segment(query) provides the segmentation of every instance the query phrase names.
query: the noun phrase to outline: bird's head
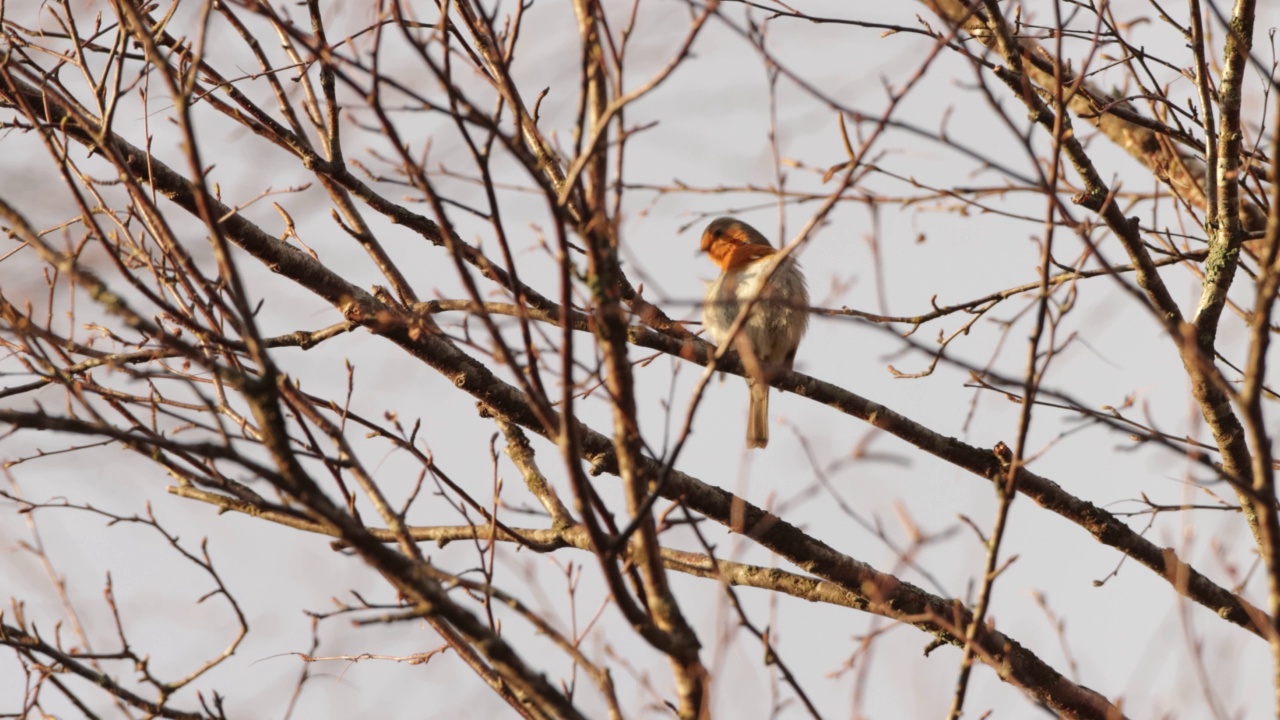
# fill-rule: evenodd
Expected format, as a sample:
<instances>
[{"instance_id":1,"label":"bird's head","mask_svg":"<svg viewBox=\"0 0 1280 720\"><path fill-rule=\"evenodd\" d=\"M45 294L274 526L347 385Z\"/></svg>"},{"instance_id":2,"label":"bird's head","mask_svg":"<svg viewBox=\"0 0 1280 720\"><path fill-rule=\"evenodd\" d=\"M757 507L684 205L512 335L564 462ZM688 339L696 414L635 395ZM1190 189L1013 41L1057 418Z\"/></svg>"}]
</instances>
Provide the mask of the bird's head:
<instances>
[{"instance_id":1,"label":"bird's head","mask_svg":"<svg viewBox=\"0 0 1280 720\"><path fill-rule=\"evenodd\" d=\"M721 217L710 223L702 235L700 245L700 252L705 252L723 271L774 253L774 249L767 239L754 228L744 222L732 217Z\"/></svg>"}]
</instances>

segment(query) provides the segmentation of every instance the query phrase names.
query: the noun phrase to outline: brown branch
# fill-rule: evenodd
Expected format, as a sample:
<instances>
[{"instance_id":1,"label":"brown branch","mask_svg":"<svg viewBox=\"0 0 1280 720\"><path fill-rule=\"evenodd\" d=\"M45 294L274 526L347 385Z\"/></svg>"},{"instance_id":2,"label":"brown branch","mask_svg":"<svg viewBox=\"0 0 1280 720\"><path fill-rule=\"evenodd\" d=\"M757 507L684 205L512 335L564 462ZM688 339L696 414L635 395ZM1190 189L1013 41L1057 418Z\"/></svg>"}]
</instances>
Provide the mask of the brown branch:
<instances>
[{"instance_id":1,"label":"brown branch","mask_svg":"<svg viewBox=\"0 0 1280 720\"><path fill-rule=\"evenodd\" d=\"M1280 522L1275 504L1276 490L1272 445L1273 435L1268 429L1268 420L1263 408L1268 349L1271 341L1271 319L1280 289L1280 183L1272 183L1266 235L1263 245L1263 277L1256 287L1255 302L1250 325L1250 340L1247 360L1244 369L1244 382L1237 400L1241 408L1253 453L1253 490L1258 499L1252 505L1257 515L1261 556L1267 572L1268 603L1273 623L1267 628L1272 652L1272 677L1276 711L1280 714L1280 619L1280 552ZM1280 135L1276 135L1272 145L1273 171L1280 173ZM1275 99L1275 121L1280 123L1280 96Z\"/></svg>"},{"instance_id":2,"label":"brown branch","mask_svg":"<svg viewBox=\"0 0 1280 720\"><path fill-rule=\"evenodd\" d=\"M711 558L701 554L661 548L662 561L667 569L737 585L779 592L809 601L837 605L868 612L911 625L950 645L963 646L963 629L973 617L959 602L941 598L841 554L804 535L784 521L738 499L743 507L749 535L769 546L768 537L799 534L798 542L822 549L821 558L800 564L810 571L830 570L838 579L825 580L779 570ZM980 625L975 642L981 658L1004 679L1071 717L1098 718L1122 718L1120 711L1091 690L1070 682L1012 639L986 625ZM480 538L548 547L565 546L595 553L588 533L580 526L562 529L516 529L494 532L487 526L467 525L447 527L412 527L407 530L416 541L448 542ZM339 537L332 529L319 524L300 527L295 519L261 512L251 505L226 496L185 487L169 487L171 493L312 532ZM386 543L398 542L395 532L370 528L369 533ZM728 494L708 487L708 493ZM630 544L630 552L636 552L636 544Z\"/></svg>"},{"instance_id":3,"label":"brown branch","mask_svg":"<svg viewBox=\"0 0 1280 720\"><path fill-rule=\"evenodd\" d=\"M36 635L30 634L16 627L6 624L0 624L0 645L9 647L31 656L34 661L41 662L33 655L38 654L49 658L57 667L88 680L127 705L156 716L178 720L207 720L218 717L204 713L178 710L161 703L155 703L139 696L122 686L108 674L95 670L82 662L74 656L46 643Z\"/></svg>"},{"instance_id":4,"label":"brown branch","mask_svg":"<svg viewBox=\"0 0 1280 720\"><path fill-rule=\"evenodd\" d=\"M1254 24L1255 0L1237 0L1228 26L1219 94L1220 126L1217 133L1216 166L1211 169L1215 177L1208 182L1216 189L1218 206L1207 208L1206 227L1209 233L1209 255L1206 261L1202 293L1194 320L1196 339L1204 356L1212 357L1218 329L1218 322L1237 268L1245 232L1239 213L1241 189L1240 163L1243 134L1240 116L1245 65L1252 47Z\"/></svg>"},{"instance_id":5,"label":"brown branch","mask_svg":"<svg viewBox=\"0 0 1280 720\"><path fill-rule=\"evenodd\" d=\"M1231 622L1262 636L1261 628L1271 622L1267 615L1240 596L1223 588L1178 558L1172 549L1159 547L1108 512L1067 492L1059 484L1023 468L1019 472L1018 491L1029 496L1038 504L1087 530L1099 541L1124 553L1169 582L1182 594ZM948 462L994 482L1001 477L1000 466L992 452L937 433L886 408L832 384L792 371L771 379L774 387L792 392L866 421ZM715 349L699 340L678 341L645 327L632 326L629 331L629 342L705 365ZM427 310L465 310L471 307L469 301L430 301L419 306ZM739 375L745 375L742 365L731 355L717 361L717 370ZM566 320L578 331L588 331L589 321L585 315L570 315ZM487 312L509 314L519 311L515 306L489 302ZM535 319L553 323L558 319L533 313Z\"/></svg>"},{"instance_id":6,"label":"brown branch","mask_svg":"<svg viewBox=\"0 0 1280 720\"><path fill-rule=\"evenodd\" d=\"M1079 117L1092 120L1096 129L1150 170L1154 176L1169 186L1175 196L1195 207L1206 208L1204 188L1205 167L1199 159L1181 151L1172 143L1161 141L1165 137L1178 136L1172 130L1141 115L1128 102L1114 102L1107 93L1091 86L1068 68L1055 66L1054 57L1028 38L1018 38L1018 43L1026 60L1026 71L1035 84L1044 88L1053 88L1058 84L1070 91L1064 94L1069 109ZM984 31L984 21L970 15L969 3L964 0L919 0L931 11L952 23L964 23L975 39L989 46L995 39ZM1254 208L1250 225L1252 229L1260 229L1264 216ZM1183 144L1199 147L1198 141L1181 135Z\"/></svg>"},{"instance_id":7,"label":"brown branch","mask_svg":"<svg viewBox=\"0 0 1280 720\"><path fill-rule=\"evenodd\" d=\"M1028 78L1046 82L1049 87L1059 87L1030 71L1033 64L1022 62L1034 53L1001 32L979 30L984 43L994 43L998 39L1009 68L996 68L995 74L1030 110L1035 121L1052 134L1056 123L1062 123L1064 128L1062 150L1085 184L1085 192L1075 199L1077 203L1097 212L1124 247L1135 267L1138 284L1178 351L1203 417L1213 433L1223 459L1223 466L1228 475L1245 481L1250 478L1252 459L1239 418L1233 413L1230 405L1231 391L1214 364L1212 354L1206 354L1196 336L1195 325L1186 322L1164 283L1138 233L1137 224L1124 217L1065 114L1053 112L1028 83ZM1246 494L1239 498L1256 541L1261 543L1257 512ZM999 12L998 6L988 3L987 10L993 13ZM1000 21L994 28L1008 27ZM1055 71L1063 78L1063 70Z\"/></svg>"}]
</instances>

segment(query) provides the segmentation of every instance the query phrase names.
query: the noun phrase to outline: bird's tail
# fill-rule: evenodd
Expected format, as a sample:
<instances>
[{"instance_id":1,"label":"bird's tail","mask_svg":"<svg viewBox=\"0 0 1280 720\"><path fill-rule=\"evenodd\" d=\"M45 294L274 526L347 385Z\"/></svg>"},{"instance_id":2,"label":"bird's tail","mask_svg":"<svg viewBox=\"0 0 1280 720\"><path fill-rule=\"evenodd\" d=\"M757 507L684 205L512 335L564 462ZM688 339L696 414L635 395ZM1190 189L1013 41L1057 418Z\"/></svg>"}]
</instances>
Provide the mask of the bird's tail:
<instances>
[{"instance_id":1,"label":"bird's tail","mask_svg":"<svg viewBox=\"0 0 1280 720\"><path fill-rule=\"evenodd\" d=\"M769 386L763 383L751 382L746 441L748 448L763 448L767 446L769 438L768 424Z\"/></svg>"}]
</instances>

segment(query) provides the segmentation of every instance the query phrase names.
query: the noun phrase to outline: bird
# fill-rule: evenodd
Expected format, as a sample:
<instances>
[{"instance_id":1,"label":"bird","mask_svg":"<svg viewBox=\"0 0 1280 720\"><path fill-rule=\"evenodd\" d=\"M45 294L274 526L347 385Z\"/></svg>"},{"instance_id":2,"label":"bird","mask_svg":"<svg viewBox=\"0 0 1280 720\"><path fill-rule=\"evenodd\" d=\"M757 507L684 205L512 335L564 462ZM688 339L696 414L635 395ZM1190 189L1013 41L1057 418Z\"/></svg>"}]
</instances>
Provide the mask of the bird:
<instances>
[{"instance_id":1,"label":"bird","mask_svg":"<svg viewBox=\"0 0 1280 720\"><path fill-rule=\"evenodd\" d=\"M700 248L721 270L719 277L708 286L703 311L704 326L719 347L731 342L743 360L749 389L749 406L746 435L747 448L765 448L769 441L768 425L769 375L779 369L792 370L799 344L807 328L809 300L805 279L797 262L789 256L783 257L761 233L747 223L732 217L720 217L711 222L702 234ZM730 330L749 303L748 315L739 333L731 339Z\"/></svg>"}]
</instances>

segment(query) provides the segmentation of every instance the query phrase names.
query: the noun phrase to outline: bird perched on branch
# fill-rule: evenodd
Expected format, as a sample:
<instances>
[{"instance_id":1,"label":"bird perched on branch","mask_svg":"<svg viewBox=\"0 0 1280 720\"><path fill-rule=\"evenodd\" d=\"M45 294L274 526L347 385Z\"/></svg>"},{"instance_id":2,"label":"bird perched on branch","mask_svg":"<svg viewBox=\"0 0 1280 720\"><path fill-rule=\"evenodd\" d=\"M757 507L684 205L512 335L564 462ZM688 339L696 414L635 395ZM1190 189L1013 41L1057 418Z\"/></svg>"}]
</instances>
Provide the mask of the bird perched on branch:
<instances>
[{"instance_id":1,"label":"bird perched on branch","mask_svg":"<svg viewBox=\"0 0 1280 720\"><path fill-rule=\"evenodd\" d=\"M794 258L784 257L753 227L732 217L721 217L711 222L702 235L700 247L721 269L721 274L708 288L703 311L704 325L718 346L731 341L746 367L750 396L747 429L747 447L762 448L768 444L768 419L769 379L772 372L792 369L799 343L807 328L809 300L804 276ZM747 316L740 330L731 337L731 330L745 308Z\"/></svg>"}]
</instances>

